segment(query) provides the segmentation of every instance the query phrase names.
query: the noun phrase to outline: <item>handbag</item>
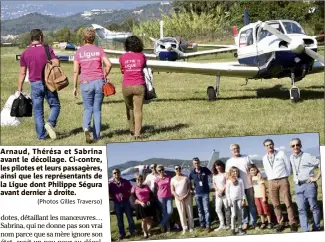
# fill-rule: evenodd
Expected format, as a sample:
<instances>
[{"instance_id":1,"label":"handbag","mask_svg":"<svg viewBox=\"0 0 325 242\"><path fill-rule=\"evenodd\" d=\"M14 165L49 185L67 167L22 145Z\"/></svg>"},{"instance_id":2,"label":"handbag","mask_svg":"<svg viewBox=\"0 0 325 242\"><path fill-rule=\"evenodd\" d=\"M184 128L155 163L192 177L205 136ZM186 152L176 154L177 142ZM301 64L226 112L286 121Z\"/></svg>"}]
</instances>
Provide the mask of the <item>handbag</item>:
<instances>
[{"instance_id":1,"label":"handbag","mask_svg":"<svg viewBox=\"0 0 325 242\"><path fill-rule=\"evenodd\" d=\"M104 96L110 96L115 94L116 93L115 86L110 82L106 82L103 84L103 88L102 88Z\"/></svg>"},{"instance_id":2,"label":"handbag","mask_svg":"<svg viewBox=\"0 0 325 242\"><path fill-rule=\"evenodd\" d=\"M31 117L32 115L32 101L30 97L21 93L20 92L20 96L14 100L11 108L10 115L12 117Z\"/></svg>"},{"instance_id":3,"label":"handbag","mask_svg":"<svg viewBox=\"0 0 325 242\"><path fill-rule=\"evenodd\" d=\"M144 76L146 85L145 86L145 94L144 98L145 100L149 100L157 98L156 91L155 93L155 88L153 86L153 77L151 68L146 67L146 68L143 69Z\"/></svg>"}]
</instances>

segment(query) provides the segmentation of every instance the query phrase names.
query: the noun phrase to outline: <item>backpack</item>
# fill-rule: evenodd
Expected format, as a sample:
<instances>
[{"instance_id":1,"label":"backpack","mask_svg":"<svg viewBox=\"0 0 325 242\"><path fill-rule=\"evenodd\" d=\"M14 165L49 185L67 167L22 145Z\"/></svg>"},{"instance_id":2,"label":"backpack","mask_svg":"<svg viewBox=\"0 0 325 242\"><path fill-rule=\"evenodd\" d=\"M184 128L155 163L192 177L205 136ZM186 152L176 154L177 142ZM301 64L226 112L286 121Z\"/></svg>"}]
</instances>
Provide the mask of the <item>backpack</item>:
<instances>
[{"instance_id":1,"label":"backpack","mask_svg":"<svg viewBox=\"0 0 325 242\"><path fill-rule=\"evenodd\" d=\"M44 81L46 85L46 86L51 92L58 91L59 91L69 85L69 82L67 77L62 69L59 65L52 63L51 58L49 51L49 47L48 45L44 45L47 57L47 62L44 68Z\"/></svg>"},{"instance_id":2,"label":"backpack","mask_svg":"<svg viewBox=\"0 0 325 242\"><path fill-rule=\"evenodd\" d=\"M20 92L20 96L13 101L10 113L11 118L12 117L31 117L32 115L32 101L30 97L21 93Z\"/></svg>"}]
</instances>

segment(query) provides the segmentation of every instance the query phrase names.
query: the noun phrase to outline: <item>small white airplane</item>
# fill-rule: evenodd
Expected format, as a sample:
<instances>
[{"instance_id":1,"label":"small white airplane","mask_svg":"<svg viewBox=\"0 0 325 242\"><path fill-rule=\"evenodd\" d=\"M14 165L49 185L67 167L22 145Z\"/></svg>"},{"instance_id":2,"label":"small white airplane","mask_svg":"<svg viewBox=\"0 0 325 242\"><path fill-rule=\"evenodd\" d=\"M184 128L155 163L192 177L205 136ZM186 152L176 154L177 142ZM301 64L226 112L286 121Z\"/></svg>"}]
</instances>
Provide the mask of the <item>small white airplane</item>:
<instances>
[{"instance_id":1,"label":"small white airplane","mask_svg":"<svg viewBox=\"0 0 325 242\"><path fill-rule=\"evenodd\" d=\"M202 56L204 55L220 53L229 51L233 51L237 50L236 46L232 45L218 45L198 44L193 42L189 42L185 41L182 37L178 36L174 37L163 37L163 21L160 21L160 38L156 39L149 37L154 43L153 48L153 54L148 53L144 53L147 58L151 58L156 59L163 61L175 61L180 59L185 60L191 57ZM110 54L115 54L120 55L125 53L125 51L105 49L105 53ZM201 51L197 51L197 46L204 47L213 47L218 49L209 50ZM190 51L192 53L185 53Z\"/></svg>"},{"instance_id":2,"label":"small white airplane","mask_svg":"<svg viewBox=\"0 0 325 242\"><path fill-rule=\"evenodd\" d=\"M132 33L128 32L119 32L111 31L99 25L95 24L91 24L91 26L95 29L96 33L96 34L99 38L108 42L115 42L124 43L124 42L127 37L132 35Z\"/></svg>"}]
</instances>

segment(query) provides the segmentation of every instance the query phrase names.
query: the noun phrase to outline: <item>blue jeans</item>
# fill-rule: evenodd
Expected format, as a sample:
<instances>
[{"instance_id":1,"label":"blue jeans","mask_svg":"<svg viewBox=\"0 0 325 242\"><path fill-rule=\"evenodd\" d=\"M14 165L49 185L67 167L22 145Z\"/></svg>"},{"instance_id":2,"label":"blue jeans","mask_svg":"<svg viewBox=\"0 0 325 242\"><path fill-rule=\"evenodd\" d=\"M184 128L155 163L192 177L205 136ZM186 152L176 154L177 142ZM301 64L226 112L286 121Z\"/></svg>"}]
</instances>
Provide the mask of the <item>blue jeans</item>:
<instances>
[{"instance_id":1,"label":"blue jeans","mask_svg":"<svg viewBox=\"0 0 325 242\"><path fill-rule=\"evenodd\" d=\"M310 209L313 214L314 224L313 222L313 227L312 229L317 231L320 230L320 226L321 214L320 209L317 202L317 191L318 187L316 183L305 183L305 184L298 186L300 185L295 185L295 195L296 201L298 208L300 224L301 227L303 232L308 232L309 230L309 226L307 214L307 204L309 204Z\"/></svg>"},{"instance_id":2,"label":"blue jeans","mask_svg":"<svg viewBox=\"0 0 325 242\"><path fill-rule=\"evenodd\" d=\"M257 220L257 214L255 202L254 196L254 192L253 188L248 188L250 189L245 189L245 191L247 202L248 203L247 206L244 206L243 219L243 224L249 224L249 218L251 219L252 225L256 226Z\"/></svg>"},{"instance_id":3,"label":"blue jeans","mask_svg":"<svg viewBox=\"0 0 325 242\"><path fill-rule=\"evenodd\" d=\"M200 226L203 227L210 228L210 222L209 203L209 194L197 194L195 195L195 199L197 206L198 211Z\"/></svg>"},{"instance_id":4,"label":"blue jeans","mask_svg":"<svg viewBox=\"0 0 325 242\"><path fill-rule=\"evenodd\" d=\"M172 198L158 198L160 206L162 211L162 215L163 215L162 219L160 223L160 225L164 226L166 229L170 229L170 226L169 219L173 212Z\"/></svg>"},{"instance_id":5,"label":"blue jeans","mask_svg":"<svg viewBox=\"0 0 325 242\"><path fill-rule=\"evenodd\" d=\"M99 79L97 80L91 81L86 83L82 83L80 86L82 96L83 100L84 109L83 116L83 128L90 129L91 119L93 114L93 137L96 141L100 138L101 118L101 111L103 99L102 86L103 88L104 81L103 79Z\"/></svg>"},{"instance_id":6,"label":"blue jeans","mask_svg":"<svg viewBox=\"0 0 325 242\"><path fill-rule=\"evenodd\" d=\"M39 139L43 139L47 137L47 133L44 127L44 98L45 98L50 108L50 113L47 122L51 124L55 128L60 111L60 103L57 92L52 92L48 90L42 81L30 81L31 91L31 96L34 114L35 126L36 132Z\"/></svg>"},{"instance_id":7,"label":"blue jeans","mask_svg":"<svg viewBox=\"0 0 325 242\"><path fill-rule=\"evenodd\" d=\"M135 225L134 223L132 210L129 199L128 201L120 202L114 202L114 208L117 218L118 223L119 235L124 237L126 235L124 226L123 213L125 213L128 221L129 227L129 231L131 235L135 233Z\"/></svg>"}]
</instances>

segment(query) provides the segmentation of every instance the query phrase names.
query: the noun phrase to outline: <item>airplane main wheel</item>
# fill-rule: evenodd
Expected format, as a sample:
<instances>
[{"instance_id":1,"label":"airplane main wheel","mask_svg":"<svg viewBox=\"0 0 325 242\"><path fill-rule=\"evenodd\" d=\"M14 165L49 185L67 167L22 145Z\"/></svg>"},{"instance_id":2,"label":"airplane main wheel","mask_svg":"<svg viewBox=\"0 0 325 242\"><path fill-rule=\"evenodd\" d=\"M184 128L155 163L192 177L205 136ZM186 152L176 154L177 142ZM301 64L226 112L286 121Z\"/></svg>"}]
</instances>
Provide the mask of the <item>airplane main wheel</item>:
<instances>
[{"instance_id":1,"label":"airplane main wheel","mask_svg":"<svg viewBox=\"0 0 325 242\"><path fill-rule=\"evenodd\" d=\"M292 102L297 103L300 99L300 93L298 88L293 88L290 90L291 94L291 100Z\"/></svg>"},{"instance_id":2,"label":"airplane main wheel","mask_svg":"<svg viewBox=\"0 0 325 242\"><path fill-rule=\"evenodd\" d=\"M209 86L207 89L208 100L211 101L216 101L216 92L214 88L215 87Z\"/></svg>"}]
</instances>

